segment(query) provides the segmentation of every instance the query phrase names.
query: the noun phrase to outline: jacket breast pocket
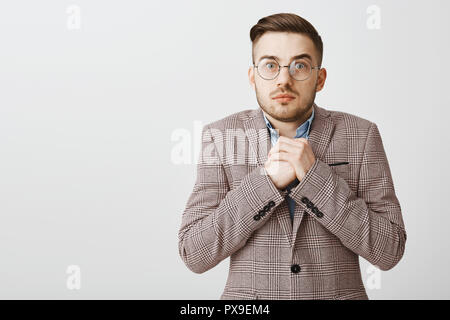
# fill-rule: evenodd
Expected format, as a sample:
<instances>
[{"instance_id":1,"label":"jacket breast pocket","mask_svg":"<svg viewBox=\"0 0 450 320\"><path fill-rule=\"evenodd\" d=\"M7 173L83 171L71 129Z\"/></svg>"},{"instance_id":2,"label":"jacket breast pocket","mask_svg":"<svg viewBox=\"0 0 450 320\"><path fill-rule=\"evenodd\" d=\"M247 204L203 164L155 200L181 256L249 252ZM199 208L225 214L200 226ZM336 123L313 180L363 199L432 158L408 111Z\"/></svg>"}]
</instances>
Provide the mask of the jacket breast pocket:
<instances>
[{"instance_id":1,"label":"jacket breast pocket","mask_svg":"<svg viewBox=\"0 0 450 320\"><path fill-rule=\"evenodd\" d=\"M349 162L339 161L341 162L337 162L329 163L330 168L338 175L346 180L348 180L350 175L350 166Z\"/></svg>"}]
</instances>

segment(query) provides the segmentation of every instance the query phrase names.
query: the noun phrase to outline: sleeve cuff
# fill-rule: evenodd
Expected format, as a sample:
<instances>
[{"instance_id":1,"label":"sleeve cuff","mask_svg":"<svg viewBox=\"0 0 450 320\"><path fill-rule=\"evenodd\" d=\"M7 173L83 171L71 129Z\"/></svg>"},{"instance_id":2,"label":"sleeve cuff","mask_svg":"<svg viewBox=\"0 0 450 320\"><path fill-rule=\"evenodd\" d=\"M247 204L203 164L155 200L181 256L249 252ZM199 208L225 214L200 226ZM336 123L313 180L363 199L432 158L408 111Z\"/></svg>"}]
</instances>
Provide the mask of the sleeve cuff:
<instances>
[{"instance_id":1,"label":"sleeve cuff","mask_svg":"<svg viewBox=\"0 0 450 320\"><path fill-rule=\"evenodd\" d=\"M296 187L292 189L289 195L297 204L306 205L307 201L304 200L305 197L309 200L319 205L320 201L316 202L318 193L323 192L323 189L332 174L334 173L330 166L322 161L316 158L316 159L313 165Z\"/></svg>"}]
</instances>

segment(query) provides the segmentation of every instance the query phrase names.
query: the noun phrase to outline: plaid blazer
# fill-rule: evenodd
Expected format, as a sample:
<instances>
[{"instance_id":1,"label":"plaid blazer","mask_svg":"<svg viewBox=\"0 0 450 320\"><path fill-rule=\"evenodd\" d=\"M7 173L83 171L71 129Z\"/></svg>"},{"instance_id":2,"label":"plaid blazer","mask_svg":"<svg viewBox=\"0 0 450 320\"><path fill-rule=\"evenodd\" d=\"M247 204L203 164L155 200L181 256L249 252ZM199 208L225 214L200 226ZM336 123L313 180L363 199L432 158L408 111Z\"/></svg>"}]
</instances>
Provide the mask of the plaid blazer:
<instances>
[{"instance_id":1,"label":"plaid blazer","mask_svg":"<svg viewBox=\"0 0 450 320\"><path fill-rule=\"evenodd\" d=\"M189 269L196 273L203 273L230 256L229 274L221 299L368 299L362 280L358 256L361 256L382 270L389 270L397 264L403 255L407 238L399 202L396 196L389 166L380 135L376 124L351 114L323 109L314 104L315 117L312 123L308 140L317 160L298 185L290 190L289 195L296 203L294 219L290 218L286 197L287 191L276 188L264 167L271 145L269 132L264 121L261 108L242 111L204 126L202 133L202 146L197 168L196 181L183 213L179 236L179 254Z\"/></svg>"}]
</instances>

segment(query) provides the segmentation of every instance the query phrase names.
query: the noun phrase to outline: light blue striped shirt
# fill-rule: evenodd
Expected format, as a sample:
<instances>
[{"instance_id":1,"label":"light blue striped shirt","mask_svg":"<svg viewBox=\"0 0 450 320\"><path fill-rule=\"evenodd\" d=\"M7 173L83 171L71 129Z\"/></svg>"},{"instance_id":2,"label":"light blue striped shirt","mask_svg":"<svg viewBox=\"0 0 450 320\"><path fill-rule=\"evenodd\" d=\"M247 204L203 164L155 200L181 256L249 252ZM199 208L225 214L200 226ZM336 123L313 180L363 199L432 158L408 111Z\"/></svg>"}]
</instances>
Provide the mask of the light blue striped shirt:
<instances>
[{"instance_id":1,"label":"light blue striped shirt","mask_svg":"<svg viewBox=\"0 0 450 320\"><path fill-rule=\"evenodd\" d=\"M296 129L296 134L294 138L304 138L308 139L310 130L311 124L314 118L314 107L311 116L302 124ZM279 136L278 132L274 129L269 121L263 112L263 116L270 133L271 143L273 147L278 140ZM291 220L293 220L294 213L295 207L295 201L287 195L286 198L288 205L290 213ZM289 190L297 184L298 180L296 178L291 184L287 186L286 190L291 191Z\"/></svg>"}]
</instances>

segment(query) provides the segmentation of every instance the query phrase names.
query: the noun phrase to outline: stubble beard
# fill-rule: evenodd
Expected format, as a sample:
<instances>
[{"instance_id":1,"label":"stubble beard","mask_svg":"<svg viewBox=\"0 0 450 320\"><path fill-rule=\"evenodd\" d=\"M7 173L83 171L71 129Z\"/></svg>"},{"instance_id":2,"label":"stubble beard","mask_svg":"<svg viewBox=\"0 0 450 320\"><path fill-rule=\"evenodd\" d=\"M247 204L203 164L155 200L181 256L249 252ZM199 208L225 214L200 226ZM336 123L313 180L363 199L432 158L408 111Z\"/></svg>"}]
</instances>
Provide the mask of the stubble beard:
<instances>
[{"instance_id":1,"label":"stubble beard","mask_svg":"<svg viewBox=\"0 0 450 320\"><path fill-rule=\"evenodd\" d=\"M316 93L314 90L312 97L306 101L298 101L299 97L297 96L295 100L287 103L279 103L275 101L271 104L264 104L263 100L260 96L256 88L256 98L259 105L264 112L273 118L279 121L286 122L294 122L304 117L305 113L307 113L310 109L314 103ZM292 109L293 105L291 103L295 101L297 103L294 109ZM285 112L289 109L290 108L289 112Z\"/></svg>"}]
</instances>

